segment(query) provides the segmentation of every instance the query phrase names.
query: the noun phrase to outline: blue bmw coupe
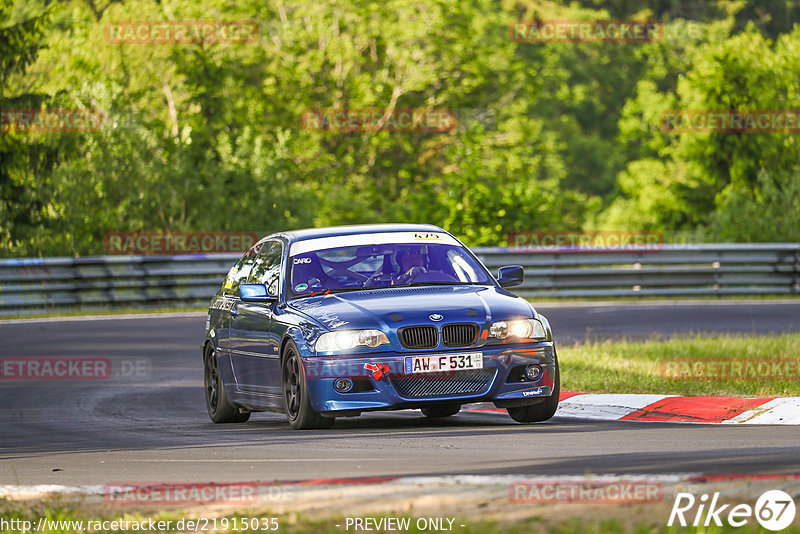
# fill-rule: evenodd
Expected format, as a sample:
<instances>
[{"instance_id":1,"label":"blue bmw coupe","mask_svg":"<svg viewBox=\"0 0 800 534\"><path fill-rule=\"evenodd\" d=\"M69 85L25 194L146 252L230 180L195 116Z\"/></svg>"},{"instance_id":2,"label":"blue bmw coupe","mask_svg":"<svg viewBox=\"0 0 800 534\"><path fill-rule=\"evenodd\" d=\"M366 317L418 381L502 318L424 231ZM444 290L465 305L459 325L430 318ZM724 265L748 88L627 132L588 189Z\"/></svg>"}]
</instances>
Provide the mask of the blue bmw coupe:
<instances>
[{"instance_id":1,"label":"blue bmw coupe","mask_svg":"<svg viewBox=\"0 0 800 534\"><path fill-rule=\"evenodd\" d=\"M209 415L215 423L245 422L253 411L283 411L294 429L330 428L336 417L349 417L376 410L420 409L426 417L454 416L465 403L490 401L521 423L550 420L557 409L560 383L557 357L549 323L528 302L504 289L523 282L522 266L501 267L496 280L476 256L456 238L435 225L388 224L308 229L269 235L252 247L231 269L209 308L203 349L205 396Z\"/></svg>"}]
</instances>

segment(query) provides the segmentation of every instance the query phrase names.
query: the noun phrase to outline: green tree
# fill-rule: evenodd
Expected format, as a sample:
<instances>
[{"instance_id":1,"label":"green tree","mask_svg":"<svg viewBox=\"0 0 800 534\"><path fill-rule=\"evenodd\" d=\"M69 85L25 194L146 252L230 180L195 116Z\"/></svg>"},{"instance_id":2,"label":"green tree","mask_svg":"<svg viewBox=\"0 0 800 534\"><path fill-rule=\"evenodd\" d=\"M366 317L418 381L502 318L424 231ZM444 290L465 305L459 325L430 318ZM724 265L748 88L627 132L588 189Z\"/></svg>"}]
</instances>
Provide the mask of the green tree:
<instances>
[{"instance_id":1,"label":"green tree","mask_svg":"<svg viewBox=\"0 0 800 534\"><path fill-rule=\"evenodd\" d=\"M50 101L47 95L40 93L20 82L20 77L35 60L42 45L42 38L50 11L45 9L33 14L16 11L11 0L0 0L0 112L4 116L0 126L0 254L7 254L11 250L23 254L35 253L36 249L27 246L26 240L35 227L49 219L48 193L49 185L49 175L59 158L59 152L66 147L51 143L48 139L18 131L14 123L17 110L37 110Z\"/></svg>"}]
</instances>

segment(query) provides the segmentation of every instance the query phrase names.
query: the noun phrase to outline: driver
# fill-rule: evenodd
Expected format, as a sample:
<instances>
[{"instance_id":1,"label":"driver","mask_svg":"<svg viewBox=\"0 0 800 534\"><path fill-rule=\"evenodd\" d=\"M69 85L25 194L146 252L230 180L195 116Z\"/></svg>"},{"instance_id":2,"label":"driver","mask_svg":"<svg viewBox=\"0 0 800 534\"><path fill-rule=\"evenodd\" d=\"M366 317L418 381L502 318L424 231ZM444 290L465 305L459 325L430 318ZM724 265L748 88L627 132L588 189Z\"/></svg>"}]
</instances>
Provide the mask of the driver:
<instances>
[{"instance_id":1,"label":"driver","mask_svg":"<svg viewBox=\"0 0 800 534\"><path fill-rule=\"evenodd\" d=\"M378 271L374 274L365 282L364 287L371 287L375 285L397 285L409 283L416 277L427 272L427 270L424 266L424 261L423 254L418 250L414 250L409 247L403 247L395 253L395 260L399 268L399 273L395 273L392 269L388 272Z\"/></svg>"},{"instance_id":2,"label":"driver","mask_svg":"<svg viewBox=\"0 0 800 534\"><path fill-rule=\"evenodd\" d=\"M403 284L408 283L413 280L416 276L427 272L424 266L424 262L422 254L418 251L410 250L400 250L397 254L397 262L400 267L400 273L394 279L394 283L399 284Z\"/></svg>"}]
</instances>

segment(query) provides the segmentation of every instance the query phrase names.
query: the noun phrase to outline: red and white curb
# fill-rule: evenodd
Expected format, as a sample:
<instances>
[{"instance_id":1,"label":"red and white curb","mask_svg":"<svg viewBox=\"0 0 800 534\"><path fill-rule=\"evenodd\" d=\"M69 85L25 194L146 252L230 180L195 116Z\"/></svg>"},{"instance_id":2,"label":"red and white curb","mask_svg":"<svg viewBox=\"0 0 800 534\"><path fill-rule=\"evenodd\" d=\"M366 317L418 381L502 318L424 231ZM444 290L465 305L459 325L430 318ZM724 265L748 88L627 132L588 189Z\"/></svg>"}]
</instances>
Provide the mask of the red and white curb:
<instances>
[{"instance_id":1,"label":"red and white curb","mask_svg":"<svg viewBox=\"0 0 800 534\"><path fill-rule=\"evenodd\" d=\"M556 417L612 421L636 421L694 423L800 425L800 397L729 397L660 395L650 394L594 394L562 392ZM464 411L488 413L507 413L488 403L469 407Z\"/></svg>"}]
</instances>

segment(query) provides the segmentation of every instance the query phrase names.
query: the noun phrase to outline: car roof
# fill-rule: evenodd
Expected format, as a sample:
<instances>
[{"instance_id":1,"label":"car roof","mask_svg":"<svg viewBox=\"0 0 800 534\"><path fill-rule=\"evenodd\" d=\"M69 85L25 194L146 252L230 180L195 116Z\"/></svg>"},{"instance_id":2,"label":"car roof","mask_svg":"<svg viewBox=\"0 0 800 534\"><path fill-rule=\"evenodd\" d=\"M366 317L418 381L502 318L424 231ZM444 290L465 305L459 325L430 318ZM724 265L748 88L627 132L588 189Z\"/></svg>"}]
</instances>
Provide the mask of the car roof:
<instances>
[{"instance_id":1,"label":"car roof","mask_svg":"<svg viewBox=\"0 0 800 534\"><path fill-rule=\"evenodd\" d=\"M317 238L376 233L391 232L409 232L426 231L447 232L438 226L427 224L411 224L395 223L393 224L371 224L327 227L302 229L276 233L266 237L265 239L278 236L282 236L291 242Z\"/></svg>"}]
</instances>

